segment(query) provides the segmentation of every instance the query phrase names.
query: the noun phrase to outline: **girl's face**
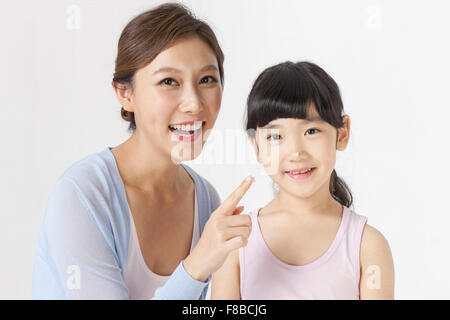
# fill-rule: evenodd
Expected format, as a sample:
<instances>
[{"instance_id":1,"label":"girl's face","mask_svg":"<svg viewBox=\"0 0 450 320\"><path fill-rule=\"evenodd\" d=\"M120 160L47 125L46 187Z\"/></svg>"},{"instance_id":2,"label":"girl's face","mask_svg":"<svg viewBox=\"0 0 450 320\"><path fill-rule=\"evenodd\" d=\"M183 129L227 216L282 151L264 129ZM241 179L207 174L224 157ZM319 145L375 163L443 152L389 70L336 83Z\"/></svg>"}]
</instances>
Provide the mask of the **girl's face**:
<instances>
[{"instance_id":1,"label":"girl's face","mask_svg":"<svg viewBox=\"0 0 450 320\"><path fill-rule=\"evenodd\" d=\"M173 161L177 163L184 160L190 160L198 156L201 151L206 138L205 133L212 128L216 120L220 107L222 95L222 88L217 60L216 56L210 47L198 37L195 36L179 40L163 51L149 64L135 73L133 87L123 109L134 112L136 124L136 134L156 151L171 157Z\"/></svg>"},{"instance_id":2,"label":"girl's face","mask_svg":"<svg viewBox=\"0 0 450 320\"><path fill-rule=\"evenodd\" d=\"M329 188L330 177L335 165L336 157L336 150L345 150L348 141L350 125L350 120L348 116L343 116L344 128L337 129L321 119L314 107L307 119L283 118L273 120L264 127L257 128L255 138L250 140L257 151L258 161L264 165L266 171L273 181L279 185L281 189L297 197L306 198L310 197L321 188Z\"/></svg>"}]
</instances>

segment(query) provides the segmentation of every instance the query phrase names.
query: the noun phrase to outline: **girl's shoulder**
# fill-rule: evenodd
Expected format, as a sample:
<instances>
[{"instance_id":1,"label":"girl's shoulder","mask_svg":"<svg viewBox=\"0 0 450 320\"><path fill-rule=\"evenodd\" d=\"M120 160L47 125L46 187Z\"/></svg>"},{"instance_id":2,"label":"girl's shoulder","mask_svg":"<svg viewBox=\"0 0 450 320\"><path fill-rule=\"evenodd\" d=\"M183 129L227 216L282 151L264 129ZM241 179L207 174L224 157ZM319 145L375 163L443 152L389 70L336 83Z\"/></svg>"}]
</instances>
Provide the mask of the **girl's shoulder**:
<instances>
[{"instance_id":1,"label":"girl's shoulder","mask_svg":"<svg viewBox=\"0 0 450 320\"><path fill-rule=\"evenodd\" d=\"M368 217L359 213L356 212L352 209L348 207L344 206L343 207L343 213L347 213L352 219L352 220L357 221L364 224L365 223L368 221Z\"/></svg>"},{"instance_id":2,"label":"girl's shoulder","mask_svg":"<svg viewBox=\"0 0 450 320\"><path fill-rule=\"evenodd\" d=\"M360 294L363 299L394 299L394 289L395 275L393 258L391 249L388 241L384 235L376 228L370 225L366 224L362 233L360 252L360 263L361 277ZM381 290L372 290L375 288Z\"/></svg>"}]
</instances>

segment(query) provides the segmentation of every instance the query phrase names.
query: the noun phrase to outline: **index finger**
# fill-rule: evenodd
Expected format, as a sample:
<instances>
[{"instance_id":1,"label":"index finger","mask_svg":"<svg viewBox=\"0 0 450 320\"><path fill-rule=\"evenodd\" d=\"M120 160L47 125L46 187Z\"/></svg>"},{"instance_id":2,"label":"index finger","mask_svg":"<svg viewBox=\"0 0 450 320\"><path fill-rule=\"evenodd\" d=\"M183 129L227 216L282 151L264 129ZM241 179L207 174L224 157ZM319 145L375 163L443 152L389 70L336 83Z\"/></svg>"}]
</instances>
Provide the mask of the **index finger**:
<instances>
[{"instance_id":1,"label":"index finger","mask_svg":"<svg viewBox=\"0 0 450 320\"><path fill-rule=\"evenodd\" d=\"M253 181L254 180L252 176L248 176L238 187L235 191L233 191L229 197L221 204L220 208L222 213L226 215L231 215L239 202L245 193L247 192L251 185Z\"/></svg>"}]
</instances>

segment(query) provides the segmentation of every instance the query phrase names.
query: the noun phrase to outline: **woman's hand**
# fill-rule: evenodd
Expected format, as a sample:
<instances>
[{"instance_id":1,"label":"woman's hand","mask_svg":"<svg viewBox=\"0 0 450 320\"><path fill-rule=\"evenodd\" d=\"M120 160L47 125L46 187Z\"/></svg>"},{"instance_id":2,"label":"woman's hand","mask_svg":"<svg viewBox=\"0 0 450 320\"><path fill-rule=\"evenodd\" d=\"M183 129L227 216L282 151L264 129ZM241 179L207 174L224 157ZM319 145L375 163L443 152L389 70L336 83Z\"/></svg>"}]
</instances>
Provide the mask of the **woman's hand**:
<instances>
[{"instance_id":1,"label":"woman's hand","mask_svg":"<svg viewBox=\"0 0 450 320\"><path fill-rule=\"evenodd\" d=\"M186 271L195 279L203 282L213 273L221 267L230 252L241 247L246 246L251 230L251 218L247 215L240 215L244 208L243 206L235 208L245 193L246 193L254 179L249 175L240 185L211 215L204 227L203 233L196 246L184 261L183 265Z\"/></svg>"}]
</instances>

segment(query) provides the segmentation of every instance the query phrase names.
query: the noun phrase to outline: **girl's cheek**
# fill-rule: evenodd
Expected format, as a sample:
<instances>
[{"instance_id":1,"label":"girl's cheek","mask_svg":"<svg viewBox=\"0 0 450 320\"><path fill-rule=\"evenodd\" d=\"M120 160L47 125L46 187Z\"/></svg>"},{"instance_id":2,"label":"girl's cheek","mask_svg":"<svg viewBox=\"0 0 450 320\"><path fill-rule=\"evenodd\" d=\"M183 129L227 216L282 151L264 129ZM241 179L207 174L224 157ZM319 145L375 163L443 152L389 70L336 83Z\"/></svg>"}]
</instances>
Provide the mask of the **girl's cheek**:
<instances>
[{"instance_id":1,"label":"girl's cheek","mask_svg":"<svg viewBox=\"0 0 450 320\"><path fill-rule=\"evenodd\" d=\"M273 145L267 144L267 147L263 149L259 156L260 161L268 175L274 175L278 173L280 169L281 158L280 149L278 145Z\"/></svg>"}]
</instances>

